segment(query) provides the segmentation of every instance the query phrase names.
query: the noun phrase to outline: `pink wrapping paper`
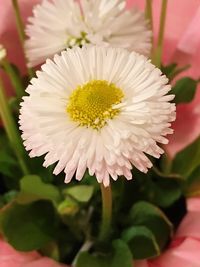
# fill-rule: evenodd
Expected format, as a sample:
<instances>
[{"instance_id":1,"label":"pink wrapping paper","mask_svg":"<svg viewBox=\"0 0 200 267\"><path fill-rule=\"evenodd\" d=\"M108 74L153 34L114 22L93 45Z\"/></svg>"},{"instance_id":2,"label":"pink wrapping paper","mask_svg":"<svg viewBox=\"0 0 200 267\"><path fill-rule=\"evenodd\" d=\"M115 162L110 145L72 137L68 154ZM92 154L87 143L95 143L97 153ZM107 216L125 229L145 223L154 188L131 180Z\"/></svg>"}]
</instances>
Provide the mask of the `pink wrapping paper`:
<instances>
[{"instance_id":1,"label":"pink wrapping paper","mask_svg":"<svg viewBox=\"0 0 200 267\"><path fill-rule=\"evenodd\" d=\"M157 258L153 260L145 261L136 261L134 267L200 267L200 198L192 198L187 200L187 204L188 212L181 223L170 246L162 255Z\"/></svg>"},{"instance_id":2,"label":"pink wrapping paper","mask_svg":"<svg viewBox=\"0 0 200 267\"><path fill-rule=\"evenodd\" d=\"M39 253L35 251L31 252L25 252L27 253L17 251L1 238L0 239L0 267L66 267L68 266L58 263L51 259L46 257L42 257Z\"/></svg>"}]
</instances>

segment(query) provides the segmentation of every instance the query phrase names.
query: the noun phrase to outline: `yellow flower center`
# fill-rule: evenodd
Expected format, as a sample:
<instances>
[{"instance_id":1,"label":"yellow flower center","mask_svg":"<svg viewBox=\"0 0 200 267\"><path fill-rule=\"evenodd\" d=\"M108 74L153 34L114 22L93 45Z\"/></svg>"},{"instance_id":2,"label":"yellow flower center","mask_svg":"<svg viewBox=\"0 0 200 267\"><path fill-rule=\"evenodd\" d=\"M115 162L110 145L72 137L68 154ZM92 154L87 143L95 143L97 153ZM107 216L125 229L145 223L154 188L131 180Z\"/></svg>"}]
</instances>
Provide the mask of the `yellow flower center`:
<instances>
[{"instance_id":1,"label":"yellow flower center","mask_svg":"<svg viewBox=\"0 0 200 267\"><path fill-rule=\"evenodd\" d=\"M74 48L72 47L77 46L81 47L86 44L91 42L87 39L87 34L85 32L81 32L79 37L73 36L68 37L68 38L65 43L66 46L70 48Z\"/></svg>"},{"instance_id":2,"label":"yellow flower center","mask_svg":"<svg viewBox=\"0 0 200 267\"><path fill-rule=\"evenodd\" d=\"M93 128L98 130L102 128L106 123L108 119L113 119L121 110L117 108L113 108L113 105L119 104L124 96L123 91L119 88L115 86L115 84L102 80L94 80L87 83L82 86L79 86L74 90L69 99L69 102L67 106L67 111L73 121L78 122L80 126L85 126Z\"/></svg>"}]
</instances>

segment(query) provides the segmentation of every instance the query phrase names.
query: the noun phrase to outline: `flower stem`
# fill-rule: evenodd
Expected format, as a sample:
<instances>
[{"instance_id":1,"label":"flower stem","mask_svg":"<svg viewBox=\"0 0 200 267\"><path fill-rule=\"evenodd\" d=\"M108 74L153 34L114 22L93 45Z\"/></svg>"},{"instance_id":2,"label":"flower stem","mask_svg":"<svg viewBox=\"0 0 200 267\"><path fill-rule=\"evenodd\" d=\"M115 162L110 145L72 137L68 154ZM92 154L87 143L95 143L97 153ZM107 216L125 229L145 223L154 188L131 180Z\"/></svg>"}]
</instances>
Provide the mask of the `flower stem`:
<instances>
[{"instance_id":1,"label":"flower stem","mask_svg":"<svg viewBox=\"0 0 200 267\"><path fill-rule=\"evenodd\" d=\"M24 26L20 12L19 6L18 4L18 0L12 0L13 10L14 10L16 22L17 28L18 33L20 40L24 53L25 59L26 57L24 47L25 35ZM33 69L29 68L27 68L29 76L31 79L34 75L34 73Z\"/></svg>"},{"instance_id":2,"label":"flower stem","mask_svg":"<svg viewBox=\"0 0 200 267\"><path fill-rule=\"evenodd\" d=\"M153 29L153 23L152 8L152 0L146 0L146 4L145 13L146 20L147 18L150 24L151 29Z\"/></svg>"},{"instance_id":3,"label":"flower stem","mask_svg":"<svg viewBox=\"0 0 200 267\"><path fill-rule=\"evenodd\" d=\"M4 68L4 69L8 75L10 79L12 84L15 89L16 94L19 99L21 99L25 92L25 89L20 76L17 74L13 67L7 60L8 59L4 59L1 64Z\"/></svg>"},{"instance_id":4,"label":"flower stem","mask_svg":"<svg viewBox=\"0 0 200 267\"><path fill-rule=\"evenodd\" d=\"M2 120L10 142L15 153L22 171L24 175L25 175L29 174L28 167L27 167L23 156L24 152L24 151L23 147L21 143L21 139L17 128L14 120L11 113L6 97L3 84L0 78L0 114L2 118Z\"/></svg>"},{"instance_id":5,"label":"flower stem","mask_svg":"<svg viewBox=\"0 0 200 267\"><path fill-rule=\"evenodd\" d=\"M87 239L80 249L76 255L72 263L72 266L76 266L77 260L79 256L82 252L86 252L92 247L93 243L92 241L88 240Z\"/></svg>"},{"instance_id":6,"label":"flower stem","mask_svg":"<svg viewBox=\"0 0 200 267\"><path fill-rule=\"evenodd\" d=\"M160 23L158 39L157 47L154 53L153 58L153 63L158 67L160 67L161 66L162 52L164 37L165 24L167 11L167 6L168 0L162 0L162 6L161 10Z\"/></svg>"},{"instance_id":7,"label":"flower stem","mask_svg":"<svg viewBox=\"0 0 200 267\"><path fill-rule=\"evenodd\" d=\"M153 40L154 42L153 33L153 22L152 7L152 1L154 0L146 0L145 15L145 16L148 21L150 28L152 32L151 43L152 43L151 56L153 52Z\"/></svg>"},{"instance_id":8,"label":"flower stem","mask_svg":"<svg viewBox=\"0 0 200 267\"><path fill-rule=\"evenodd\" d=\"M112 216L112 195L111 186L105 187L102 183L101 186L102 204L102 221L100 234L99 239L101 241L105 241L108 237L110 233L111 224Z\"/></svg>"}]
</instances>

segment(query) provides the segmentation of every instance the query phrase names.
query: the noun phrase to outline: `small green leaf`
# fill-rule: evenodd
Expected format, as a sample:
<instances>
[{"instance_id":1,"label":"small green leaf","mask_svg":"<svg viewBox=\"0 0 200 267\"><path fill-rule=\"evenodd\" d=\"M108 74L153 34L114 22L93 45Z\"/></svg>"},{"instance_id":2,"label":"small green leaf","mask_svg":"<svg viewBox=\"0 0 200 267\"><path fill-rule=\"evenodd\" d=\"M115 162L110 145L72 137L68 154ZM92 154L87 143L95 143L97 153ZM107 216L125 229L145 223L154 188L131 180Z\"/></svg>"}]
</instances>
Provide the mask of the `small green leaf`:
<instances>
[{"instance_id":1,"label":"small green leaf","mask_svg":"<svg viewBox=\"0 0 200 267\"><path fill-rule=\"evenodd\" d=\"M128 245L132 253L134 259L145 259L157 256L160 254L160 250L159 245L158 245L154 235L153 234L147 227L143 226L134 226L125 230L122 234L122 238Z\"/></svg>"},{"instance_id":2,"label":"small green leaf","mask_svg":"<svg viewBox=\"0 0 200 267\"><path fill-rule=\"evenodd\" d=\"M45 245L46 246L42 248L39 250L43 253L41 254L44 255L55 260L55 261L59 261L60 260L60 256L58 244L54 241L52 241Z\"/></svg>"},{"instance_id":3,"label":"small green leaf","mask_svg":"<svg viewBox=\"0 0 200 267\"><path fill-rule=\"evenodd\" d=\"M178 67L176 63L174 63L164 66L162 64L161 69L161 71L168 77L171 82L176 76L184 71L185 71L191 67L189 64L181 67Z\"/></svg>"},{"instance_id":4,"label":"small green leaf","mask_svg":"<svg viewBox=\"0 0 200 267\"><path fill-rule=\"evenodd\" d=\"M44 183L39 176L33 175L28 175L23 177L20 181L20 185L21 191L17 199L17 203L24 204L28 203L42 199L45 199L53 201L55 203L59 202L61 198L58 188L53 185Z\"/></svg>"},{"instance_id":5,"label":"small green leaf","mask_svg":"<svg viewBox=\"0 0 200 267\"><path fill-rule=\"evenodd\" d=\"M200 164L187 178L187 182L185 188L185 192L187 197L199 197L200 195Z\"/></svg>"},{"instance_id":6,"label":"small green leaf","mask_svg":"<svg viewBox=\"0 0 200 267\"><path fill-rule=\"evenodd\" d=\"M59 204L58 209L59 214L64 215L73 216L79 211L79 207L76 201L75 201L69 197L66 198L66 199Z\"/></svg>"},{"instance_id":7,"label":"small green leaf","mask_svg":"<svg viewBox=\"0 0 200 267\"><path fill-rule=\"evenodd\" d=\"M3 195L3 198L6 204L7 203L8 203L14 200L18 194L18 191L14 190L11 190L7 192Z\"/></svg>"},{"instance_id":8,"label":"small green leaf","mask_svg":"<svg viewBox=\"0 0 200 267\"><path fill-rule=\"evenodd\" d=\"M112 244L112 249L109 253L105 254L101 253L93 255L89 254L88 252L84 252L79 255L75 266L78 267L117 267L121 266L126 267L131 267L133 266L132 259L132 255L127 245L121 240L114 240Z\"/></svg>"},{"instance_id":9,"label":"small green leaf","mask_svg":"<svg viewBox=\"0 0 200 267\"><path fill-rule=\"evenodd\" d=\"M130 220L132 223L132 225L144 226L148 228L153 234L160 248L163 249L164 247L167 243L172 234L173 229L173 225L172 224L162 211L157 207L149 203L144 201L140 201L133 205L133 206L130 212Z\"/></svg>"},{"instance_id":10,"label":"small green leaf","mask_svg":"<svg viewBox=\"0 0 200 267\"><path fill-rule=\"evenodd\" d=\"M85 185L77 185L79 186L74 186L69 188L64 191L64 193L68 194L69 195L75 199L76 200L80 202L88 202L91 198L93 194L94 190L94 188L93 186Z\"/></svg>"},{"instance_id":11,"label":"small green leaf","mask_svg":"<svg viewBox=\"0 0 200 267\"><path fill-rule=\"evenodd\" d=\"M177 67L177 64L175 63L174 63L164 66L162 64L161 69L162 73L164 73L169 79L171 76L175 71Z\"/></svg>"},{"instance_id":12,"label":"small green leaf","mask_svg":"<svg viewBox=\"0 0 200 267\"><path fill-rule=\"evenodd\" d=\"M40 202L35 202L28 205L21 205L14 203L10 205L0 213L0 219L1 227L3 234L6 239L12 246L18 250L23 251L29 251L42 248L46 244L55 238L57 226L57 218L55 214L55 210L50 202L38 201Z\"/></svg>"},{"instance_id":13,"label":"small green leaf","mask_svg":"<svg viewBox=\"0 0 200 267\"><path fill-rule=\"evenodd\" d=\"M180 174L185 178L186 178L191 175L194 170L200 165L200 137L199 137L190 145L183 150L178 153L173 161L172 170L172 172Z\"/></svg>"},{"instance_id":14,"label":"small green leaf","mask_svg":"<svg viewBox=\"0 0 200 267\"><path fill-rule=\"evenodd\" d=\"M189 77L184 77L176 82L176 83L170 92L170 94L174 94L175 96L174 102L177 104L183 103L187 103L192 101L195 95L198 83L197 81Z\"/></svg>"}]
</instances>

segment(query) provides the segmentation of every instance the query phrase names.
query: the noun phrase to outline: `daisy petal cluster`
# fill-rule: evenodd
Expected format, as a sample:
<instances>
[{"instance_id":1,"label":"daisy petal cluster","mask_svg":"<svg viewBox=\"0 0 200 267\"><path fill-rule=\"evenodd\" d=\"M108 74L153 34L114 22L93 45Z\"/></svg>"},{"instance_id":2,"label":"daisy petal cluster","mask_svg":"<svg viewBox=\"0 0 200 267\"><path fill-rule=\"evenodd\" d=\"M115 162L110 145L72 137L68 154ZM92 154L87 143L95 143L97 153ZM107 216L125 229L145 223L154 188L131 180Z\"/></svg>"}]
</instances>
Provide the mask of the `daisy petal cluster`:
<instances>
[{"instance_id":1,"label":"daisy petal cluster","mask_svg":"<svg viewBox=\"0 0 200 267\"><path fill-rule=\"evenodd\" d=\"M59 55L55 55L54 60L49 60L42 66L42 70L37 72L37 78L33 78L26 91L29 95L23 98L20 113L20 128L23 133L24 144L31 157L45 155L44 166L46 167L57 162L54 172L57 176L63 169L66 175L65 182L70 182L73 177L80 181L88 168L89 175L95 175L99 183L109 186L111 176L115 181L121 174L128 179L132 179L132 171L133 166L146 173L152 164L147 155L159 158L164 151L157 143L167 144L166 134L172 134L171 123L175 118L175 104L170 102L175 96L168 94L171 88L167 83L168 79L146 58L134 52L118 48L91 46L81 48L77 47L64 51Z\"/></svg>"},{"instance_id":2,"label":"daisy petal cluster","mask_svg":"<svg viewBox=\"0 0 200 267\"><path fill-rule=\"evenodd\" d=\"M27 57L29 60L29 65L34 66L44 62L48 58L52 58L57 53L69 47L77 46L81 46L87 43L98 45L111 45L115 47L120 47L135 51L148 56L151 48L151 32L145 19L144 14L140 11L135 9L129 10L126 9L126 0L80 0L79 2L74 0L51 0L53 1L44 0L41 4L36 6L33 11L33 17L29 17L29 23L26 28L26 32L28 39L25 45Z\"/></svg>"}]
</instances>

